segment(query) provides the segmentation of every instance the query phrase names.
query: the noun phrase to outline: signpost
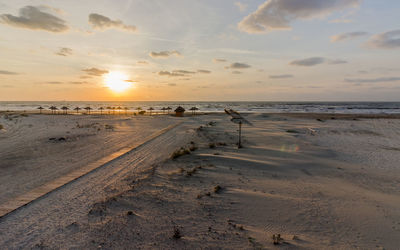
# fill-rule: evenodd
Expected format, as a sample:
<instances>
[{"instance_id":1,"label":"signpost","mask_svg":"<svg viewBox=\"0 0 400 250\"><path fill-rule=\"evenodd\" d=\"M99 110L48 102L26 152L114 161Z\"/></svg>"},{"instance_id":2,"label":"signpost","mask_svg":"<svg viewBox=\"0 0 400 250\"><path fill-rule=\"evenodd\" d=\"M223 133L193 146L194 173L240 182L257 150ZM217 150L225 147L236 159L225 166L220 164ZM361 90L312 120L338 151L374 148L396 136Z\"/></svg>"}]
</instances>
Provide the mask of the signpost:
<instances>
[{"instance_id":1,"label":"signpost","mask_svg":"<svg viewBox=\"0 0 400 250\"><path fill-rule=\"evenodd\" d=\"M232 117L231 122L235 123L239 125L239 127L238 134L239 132L238 141L238 148L242 148L241 137L242 131L241 133L242 128L242 124L246 124L252 126L252 124L240 115L238 112L231 109L225 109L225 112Z\"/></svg>"}]
</instances>

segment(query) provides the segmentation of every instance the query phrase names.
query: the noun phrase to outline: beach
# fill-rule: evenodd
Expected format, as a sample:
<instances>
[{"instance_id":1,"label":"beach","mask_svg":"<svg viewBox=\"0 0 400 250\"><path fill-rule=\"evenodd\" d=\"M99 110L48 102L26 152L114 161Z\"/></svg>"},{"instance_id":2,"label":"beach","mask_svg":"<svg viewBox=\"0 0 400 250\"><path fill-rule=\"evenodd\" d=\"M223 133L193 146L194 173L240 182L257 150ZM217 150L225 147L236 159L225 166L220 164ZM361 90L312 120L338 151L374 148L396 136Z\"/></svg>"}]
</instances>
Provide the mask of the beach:
<instances>
[{"instance_id":1,"label":"beach","mask_svg":"<svg viewBox=\"0 0 400 250\"><path fill-rule=\"evenodd\" d=\"M0 206L12 202L31 190L39 189L55 179L74 173L90 164L94 167L65 183L0 218L0 245L2 249L267 249L397 249L400 244L400 139L400 121L398 115L330 114L250 113L243 115L252 125L243 125L242 149L237 147L238 125L231 122L229 115L213 113L178 118L168 115L145 116L119 115L47 115L4 112L0 114L0 200ZM115 157L110 157L117 152L122 152Z\"/></svg>"}]
</instances>

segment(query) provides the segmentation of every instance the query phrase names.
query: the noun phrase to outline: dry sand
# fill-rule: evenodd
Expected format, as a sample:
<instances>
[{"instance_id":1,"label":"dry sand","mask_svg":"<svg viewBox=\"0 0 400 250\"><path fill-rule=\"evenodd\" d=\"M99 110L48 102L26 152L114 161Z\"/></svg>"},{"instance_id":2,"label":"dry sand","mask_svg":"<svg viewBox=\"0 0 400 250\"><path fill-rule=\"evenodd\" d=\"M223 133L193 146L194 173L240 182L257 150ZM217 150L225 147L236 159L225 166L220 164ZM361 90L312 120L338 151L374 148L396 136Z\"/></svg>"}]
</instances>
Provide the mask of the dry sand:
<instances>
[{"instance_id":1,"label":"dry sand","mask_svg":"<svg viewBox=\"0 0 400 250\"><path fill-rule=\"evenodd\" d=\"M400 119L376 119L357 117L343 117L283 115L252 114L247 117L255 126L244 126L244 148L237 150L237 125L231 123L226 115L209 115L183 118L155 117L41 116L18 117L18 122L0 119L6 130L0 131L1 200L10 199L19 193L88 163L100 152L106 154L145 138L144 134L153 132L175 123L183 121L178 127L141 146L132 152L0 219L0 245L2 249L99 249L348 249L399 249L400 237ZM114 131L96 131L92 128L75 129L76 121L80 124L109 124L114 126ZM191 152L171 160L171 155L182 147ZM280 234L283 239L278 246L272 243L272 234ZM49 142L48 137L67 137L67 142ZM70 139L88 133L78 141Z\"/></svg>"}]
</instances>

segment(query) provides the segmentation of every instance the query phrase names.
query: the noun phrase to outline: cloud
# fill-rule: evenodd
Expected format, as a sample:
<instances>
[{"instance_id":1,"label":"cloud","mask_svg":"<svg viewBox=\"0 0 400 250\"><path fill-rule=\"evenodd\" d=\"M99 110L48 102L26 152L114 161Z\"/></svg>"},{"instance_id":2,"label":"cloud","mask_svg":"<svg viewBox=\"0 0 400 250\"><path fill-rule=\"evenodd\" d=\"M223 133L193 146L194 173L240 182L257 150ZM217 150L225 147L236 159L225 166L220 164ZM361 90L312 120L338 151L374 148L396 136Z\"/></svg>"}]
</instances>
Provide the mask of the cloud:
<instances>
[{"instance_id":1,"label":"cloud","mask_svg":"<svg viewBox=\"0 0 400 250\"><path fill-rule=\"evenodd\" d=\"M109 73L109 71L95 68L90 68L88 69L83 69L82 71L86 72L88 75L93 76L101 76L105 74Z\"/></svg>"},{"instance_id":2,"label":"cloud","mask_svg":"<svg viewBox=\"0 0 400 250\"><path fill-rule=\"evenodd\" d=\"M184 74L184 75L189 74L193 74L197 73L193 71L181 70L174 70L173 73Z\"/></svg>"},{"instance_id":3,"label":"cloud","mask_svg":"<svg viewBox=\"0 0 400 250\"><path fill-rule=\"evenodd\" d=\"M147 65L149 63L146 61L137 61L137 64Z\"/></svg>"},{"instance_id":4,"label":"cloud","mask_svg":"<svg viewBox=\"0 0 400 250\"><path fill-rule=\"evenodd\" d=\"M56 33L68 31L69 27L67 26L65 21L51 14L45 12L39 7L30 6L26 6L19 10L19 16L14 16L10 14L6 14L0 15L0 22L15 27L28 29L35 30L43 30Z\"/></svg>"},{"instance_id":5,"label":"cloud","mask_svg":"<svg viewBox=\"0 0 400 250\"><path fill-rule=\"evenodd\" d=\"M235 2L234 4L237 6L241 13L242 12L243 12L247 10L248 5L240 2Z\"/></svg>"},{"instance_id":6,"label":"cloud","mask_svg":"<svg viewBox=\"0 0 400 250\"><path fill-rule=\"evenodd\" d=\"M178 51L174 50L175 51L168 51L154 52L150 52L149 55L153 58L168 58L170 56L176 56L178 57L183 55Z\"/></svg>"},{"instance_id":7,"label":"cloud","mask_svg":"<svg viewBox=\"0 0 400 250\"><path fill-rule=\"evenodd\" d=\"M297 66L313 66L324 63L326 60L325 58L319 57L314 57L305 59L297 60L290 62L290 65Z\"/></svg>"},{"instance_id":8,"label":"cloud","mask_svg":"<svg viewBox=\"0 0 400 250\"><path fill-rule=\"evenodd\" d=\"M18 75L18 73L9 71L1 70L0 71L0 75Z\"/></svg>"},{"instance_id":9,"label":"cloud","mask_svg":"<svg viewBox=\"0 0 400 250\"><path fill-rule=\"evenodd\" d=\"M249 65L244 63L234 62L236 63L232 63L230 66L224 67L227 69L246 69L252 67Z\"/></svg>"},{"instance_id":10,"label":"cloud","mask_svg":"<svg viewBox=\"0 0 400 250\"><path fill-rule=\"evenodd\" d=\"M175 77L179 77L191 75L195 74L197 73L193 71L181 70L175 70L171 71L162 71L158 72L158 75L163 76Z\"/></svg>"},{"instance_id":11,"label":"cloud","mask_svg":"<svg viewBox=\"0 0 400 250\"><path fill-rule=\"evenodd\" d=\"M328 64L334 65L339 64L344 64L348 63L347 61L339 59L335 60L327 60Z\"/></svg>"},{"instance_id":12,"label":"cloud","mask_svg":"<svg viewBox=\"0 0 400 250\"><path fill-rule=\"evenodd\" d=\"M373 48L388 49L396 49L400 48L400 28L399 30L395 30L386 32L384 33L378 34L369 39L367 43L368 46Z\"/></svg>"},{"instance_id":13,"label":"cloud","mask_svg":"<svg viewBox=\"0 0 400 250\"><path fill-rule=\"evenodd\" d=\"M333 23L350 23L354 21L350 19L349 19L335 19L328 22Z\"/></svg>"},{"instance_id":14,"label":"cloud","mask_svg":"<svg viewBox=\"0 0 400 250\"><path fill-rule=\"evenodd\" d=\"M157 73L159 74L158 75L162 76L177 77L185 76L184 74L171 72L167 71L161 71Z\"/></svg>"},{"instance_id":15,"label":"cloud","mask_svg":"<svg viewBox=\"0 0 400 250\"><path fill-rule=\"evenodd\" d=\"M89 79L93 77L91 76L84 75L79 77L81 79Z\"/></svg>"},{"instance_id":16,"label":"cloud","mask_svg":"<svg viewBox=\"0 0 400 250\"><path fill-rule=\"evenodd\" d=\"M297 19L310 19L323 17L337 11L352 7L356 7L360 4L361 0L286 0L268 0L260 5L257 10L246 17L238 24L239 30L249 33L265 33L272 30L287 29L291 29L290 23Z\"/></svg>"},{"instance_id":17,"label":"cloud","mask_svg":"<svg viewBox=\"0 0 400 250\"><path fill-rule=\"evenodd\" d=\"M364 36L368 35L368 32L358 31L357 32L353 32L345 33L337 35L331 37L331 41L334 42L341 42L339 41L349 40Z\"/></svg>"},{"instance_id":18,"label":"cloud","mask_svg":"<svg viewBox=\"0 0 400 250\"><path fill-rule=\"evenodd\" d=\"M202 69L196 71L199 73L204 74L209 74L212 72L208 70L200 70Z\"/></svg>"},{"instance_id":19,"label":"cloud","mask_svg":"<svg viewBox=\"0 0 400 250\"><path fill-rule=\"evenodd\" d=\"M54 53L57 55L61 56L65 56L72 55L73 54L73 50L69 48L60 48L58 52Z\"/></svg>"},{"instance_id":20,"label":"cloud","mask_svg":"<svg viewBox=\"0 0 400 250\"><path fill-rule=\"evenodd\" d=\"M282 79L293 78L294 76L290 74L286 74L282 75L270 75L269 78L272 79Z\"/></svg>"},{"instance_id":21,"label":"cloud","mask_svg":"<svg viewBox=\"0 0 400 250\"><path fill-rule=\"evenodd\" d=\"M178 85L175 83L168 83L168 86L174 87Z\"/></svg>"},{"instance_id":22,"label":"cloud","mask_svg":"<svg viewBox=\"0 0 400 250\"><path fill-rule=\"evenodd\" d=\"M242 72L238 71L232 71L232 74L242 74Z\"/></svg>"},{"instance_id":23,"label":"cloud","mask_svg":"<svg viewBox=\"0 0 400 250\"><path fill-rule=\"evenodd\" d=\"M220 63L227 62L227 60L223 59L219 59L217 58L212 60L214 61L212 62L216 63Z\"/></svg>"},{"instance_id":24,"label":"cloud","mask_svg":"<svg viewBox=\"0 0 400 250\"><path fill-rule=\"evenodd\" d=\"M112 20L109 18L105 16L95 13L93 13L89 15L89 23L92 27L93 28L98 30L117 29L130 32L134 32L138 29L135 26L131 25L127 25L122 22L123 21L117 20Z\"/></svg>"},{"instance_id":25,"label":"cloud","mask_svg":"<svg viewBox=\"0 0 400 250\"><path fill-rule=\"evenodd\" d=\"M70 84L79 85L85 84L89 83L85 81L72 81L68 83Z\"/></svg>"},{"instance_id":26,"label":"cloud","mask_svg":"<svg viewBox=\"0 0 400 250\"><path fill-rule=\"evenodd\" d=\"M49 81L44 83L49 84L55 85L62 84L62 82L56 81Z\"/></svg>"},{"instance_id":27,"label":"cloud","mask_svg":"<svg viewBox=\"0 0 400 250\"><path fill-rule=\"evenodd\" d=\"M353 83L374 83L391 82L400 81L400 77L380 77L382 78L365 79L345 79L346 82Z\"/></svg>"}]
</instances>

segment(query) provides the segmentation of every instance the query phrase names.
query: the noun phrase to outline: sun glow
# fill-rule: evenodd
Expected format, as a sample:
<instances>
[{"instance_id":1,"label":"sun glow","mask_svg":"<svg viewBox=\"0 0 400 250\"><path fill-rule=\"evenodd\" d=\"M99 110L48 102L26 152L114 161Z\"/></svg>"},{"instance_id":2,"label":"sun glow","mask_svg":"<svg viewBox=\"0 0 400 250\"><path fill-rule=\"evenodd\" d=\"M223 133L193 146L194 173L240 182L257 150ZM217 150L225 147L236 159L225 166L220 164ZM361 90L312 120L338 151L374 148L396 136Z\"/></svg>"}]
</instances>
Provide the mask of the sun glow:
<instances>
[{"instance_id":1,"label":"sun glow","mask_svg":"<svg viewBox=\"0 0 400 250\"><path fill-rule=\"evenodd\" d=\"M132 83L129 79L127 75L121 72L115 71L114 71L105 75L104 79L105 83L105 85L113 91L119 93L123 92L127 90L132 87Z\"/></svg>"}]
</instances>

